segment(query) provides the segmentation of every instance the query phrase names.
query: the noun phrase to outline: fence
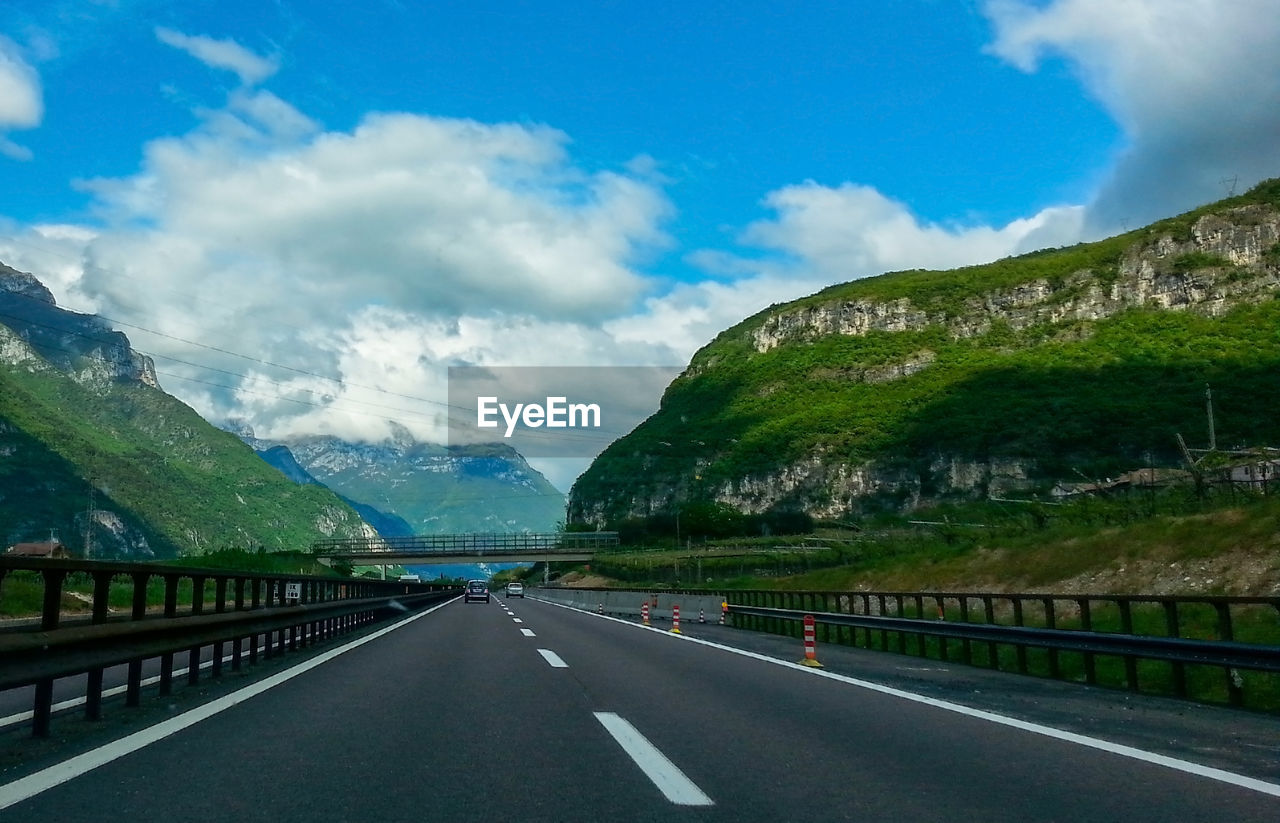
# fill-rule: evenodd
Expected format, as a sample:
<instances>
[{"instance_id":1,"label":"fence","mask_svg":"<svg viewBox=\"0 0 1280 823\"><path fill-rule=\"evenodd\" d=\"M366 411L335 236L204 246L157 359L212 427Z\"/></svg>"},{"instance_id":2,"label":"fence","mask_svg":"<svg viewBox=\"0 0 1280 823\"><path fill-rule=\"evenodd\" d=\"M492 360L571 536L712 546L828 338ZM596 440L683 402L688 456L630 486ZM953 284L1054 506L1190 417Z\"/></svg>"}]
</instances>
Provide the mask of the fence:
<instances>
[{"instance_id":1,"label":"fence","mask_svg":"<svg viewBox=\"0 0 1280 823\"><path fill-rule=\"evenodd\" d=\"M804 613L814 614L821 629L820 640L1014 671L1274 711L1280 706L1280 597L1202 597L964 593L730 591L727 597L734 626L797 636Z\"/></svg>"},{"instance_id":2,"label":"fence","mask_svg":"<svg viewBox=\"0 0 1280 823\"><path fill-rule=\"evenodd\" d=\"M37 560L0 557L0 605L4 605L6 577L11 584L20 578L39 584L41 607L39 621L18 622L0 632L0 691L34 685L32 730L35 737L49 734L55 678L86 674L85 713L89 719L100 719L104 669L127 663L126 706L140 705L143 661L160 658L159 693L168 695L172 688L175 653L188 653L187 682L198 683L202 649L213 647L212 676L221 676L224 647L230 643L232 671L241 669L243 659L256 664L260 646L267 658L326 640L389 616L453 596L456 588L429 584L224 571L144 564L123 564L76 560ZM81 576L93 582L87 616L63 615L67 581ZM112 603L127 602L127 613L113 613ZM179 608L180 591L191 598Z\"/></svg>"}]
</instances>

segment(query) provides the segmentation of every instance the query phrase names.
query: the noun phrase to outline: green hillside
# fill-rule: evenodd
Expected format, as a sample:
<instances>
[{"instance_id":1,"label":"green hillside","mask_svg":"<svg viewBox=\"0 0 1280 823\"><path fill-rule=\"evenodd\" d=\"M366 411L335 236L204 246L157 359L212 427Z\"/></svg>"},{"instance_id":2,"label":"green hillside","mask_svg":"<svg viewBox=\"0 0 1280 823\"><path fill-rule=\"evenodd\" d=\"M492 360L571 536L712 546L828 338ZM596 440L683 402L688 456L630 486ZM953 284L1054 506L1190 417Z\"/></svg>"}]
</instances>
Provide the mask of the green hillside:
<instances>
[{"instance_id":1,"label":"green hillside","mask_svg":"<svg viewBox=\"0 0 1280 823\"><path fill-rule=\"evenodd\" d=\"M951 497L984 496L988 488L961 488L949 474L954 465L1015 466L1025 489L1044 492L1056 480L1107 477L1138 466L1180 464L1177 432L1193 444L1206 441L1205 384L1213 387L1220 445L1280 445L1280 300L1274 299L1280 262L1280 181L1272 180L1243 195L1115 238L949 271L900 272L842 284L786 305L775 306L726 331L695 355L689 369L667 389L660 411L601 455L573 488L570 519L598 523L655 515L714 499L738 508L852 512L907 507ZM879 312L896 317L899 328L833 332L830 324ZM1156 304L1143 292L1153 284L1186 301L1175 310ZM848 499L833 500L833 486L849 493Z\"/></svg>"},{"instance_id":2,"label":"green hillside","mask_svg":"<svg viewBox=\"0 0 1280 823\"><path fill-rule=\"evenodd\" d=\"M329 491L313 486L297 486L266 464L233 435L215 429L184 404L160 390L137 382L103 379L78 382L29 351L0 361L0 539L11 542L48 539L51 530L75 552L82 549L92 486L96 555L169 557L228 548L302 549L323 536L355 536L364 528L356 513ZM4 349L11 354L24 346L5 329Z\"/></svg>"}]
</instances>

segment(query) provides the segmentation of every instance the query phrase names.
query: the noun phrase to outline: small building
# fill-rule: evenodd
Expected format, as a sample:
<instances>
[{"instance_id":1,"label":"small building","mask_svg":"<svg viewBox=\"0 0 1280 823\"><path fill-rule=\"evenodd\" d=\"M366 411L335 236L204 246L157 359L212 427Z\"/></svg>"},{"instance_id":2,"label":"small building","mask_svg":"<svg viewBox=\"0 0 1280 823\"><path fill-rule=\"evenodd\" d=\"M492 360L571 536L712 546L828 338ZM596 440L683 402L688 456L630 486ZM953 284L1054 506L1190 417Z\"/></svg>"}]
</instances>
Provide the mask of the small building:
<instances>
[{"instance_id":1,"label":"small building","mask_svg":"<svg viewBox=\"0 0 1280 823\"><path fill-rule=\"evenodd\" d=\"M55 539L50 541L17 543L9 547L5 553L5 556L33 558L66 559L70 558L71 554L65 545Z\"/></svg>"},{"instance_id":2,"label":"small building","mask_svg":"<svg viewBox=\"0 0 1280 823\"><path fill-rule=\"evenodd\" d=\"M1280 459L1261 459L1253 461L1234 465L1229 468L1229 480L1234 483L1266 483L1280 479Z\"/></svg>"}]
</instances>

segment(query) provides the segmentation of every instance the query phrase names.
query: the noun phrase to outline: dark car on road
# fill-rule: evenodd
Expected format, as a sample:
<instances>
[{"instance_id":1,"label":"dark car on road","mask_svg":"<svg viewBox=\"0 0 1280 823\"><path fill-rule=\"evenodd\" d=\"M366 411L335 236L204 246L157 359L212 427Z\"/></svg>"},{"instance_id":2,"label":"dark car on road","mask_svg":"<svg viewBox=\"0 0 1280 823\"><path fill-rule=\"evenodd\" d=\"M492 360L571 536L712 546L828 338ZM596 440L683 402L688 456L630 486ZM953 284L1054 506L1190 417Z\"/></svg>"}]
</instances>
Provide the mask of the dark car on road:
<instances>
[{"instance_id":1,"label":"dark car on road","mask_svg":"<svg viewBox=\"0 0 1280 823\"><path fill-rule=\"evenodd\" d=\"M490 595L487 580L470 580L466 585L464 592L464 602L481 601L488 603L490 600Z\"/></svg>"}]
</instances>

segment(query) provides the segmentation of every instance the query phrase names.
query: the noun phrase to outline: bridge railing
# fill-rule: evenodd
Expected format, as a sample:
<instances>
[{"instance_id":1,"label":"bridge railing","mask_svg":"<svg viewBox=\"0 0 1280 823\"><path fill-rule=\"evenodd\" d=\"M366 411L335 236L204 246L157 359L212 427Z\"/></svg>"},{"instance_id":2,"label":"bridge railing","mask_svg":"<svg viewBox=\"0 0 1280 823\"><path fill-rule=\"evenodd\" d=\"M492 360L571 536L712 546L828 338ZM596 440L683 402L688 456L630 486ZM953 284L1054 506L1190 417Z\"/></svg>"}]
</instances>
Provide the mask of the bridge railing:
<instances>
[{"instance_id":1,"label":"bridge railing","mask_svg":"<svg viewBox=\"0 0 1280 823\"><path fill-rule=\"evenodd\" d=\"M460 553L471 554L485 552L513 553L564 550L598 550L617 546L619 541L617 532L565 532L561 533L469 533L360 538L332 539L317 541L312 544L312 554L323 555L439 553Z\"/></svg>"},{"instance_id":2,"label":"bridge railing","mask_svg":"<svg viewBox=\"0 0 1280 823\"><path fill-rule=\"evenodd\" d=\"M202 650L212 647L212 676L221 676L226 649L232 671L257 662L260 652L267 658L334 638L395 614L455 596L457 587L434 584L230 571L136 563L109 563L79 560L41 560L0 556L0 613L13 613L15 602L39 602L39 618L12 621L0 631L0 691L33 686L32 730L35 737L49 734L55 679L85 674L85 717L95 720L101 718L104 670L126 663L125 704L140 705L144 660L159 659L158 691L164 696L173 690L175 655L187 653L187 683L199 682ZM69 611L69 606L88 607L84 613ZM72 592L88 587L92 594Z\"/></svg>"}]
</instances>

